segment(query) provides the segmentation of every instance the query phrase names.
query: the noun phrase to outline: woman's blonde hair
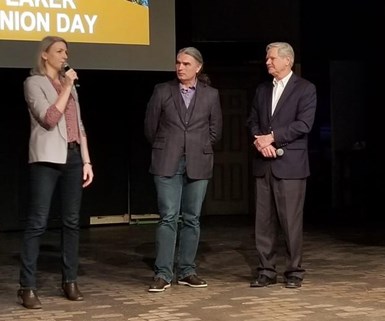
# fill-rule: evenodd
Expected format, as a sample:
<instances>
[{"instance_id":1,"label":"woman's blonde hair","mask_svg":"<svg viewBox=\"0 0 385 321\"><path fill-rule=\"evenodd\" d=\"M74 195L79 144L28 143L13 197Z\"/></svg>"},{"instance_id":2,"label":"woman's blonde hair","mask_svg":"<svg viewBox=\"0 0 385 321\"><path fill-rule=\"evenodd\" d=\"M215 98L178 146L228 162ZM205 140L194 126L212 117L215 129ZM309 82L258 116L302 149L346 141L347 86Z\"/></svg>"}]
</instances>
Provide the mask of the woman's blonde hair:
<instances>
[{"instance_id":1,"label":"woman's blonde hair","mask_svg":"<svg viewBox=\"0 0 385 321\"><path fill-rule=\"evenodd\" d=\"M42 56L43 52L47 52L54 43L61 42L65 43L65 44L68 49L68 44L66 40L60 37L56 36L45 36L41 41L39 45L38 50L36 57L36 62L33 68L31 69L30 74L33 75L44 75L46 74L45 61Z\"/></svg>"}]
</instances>

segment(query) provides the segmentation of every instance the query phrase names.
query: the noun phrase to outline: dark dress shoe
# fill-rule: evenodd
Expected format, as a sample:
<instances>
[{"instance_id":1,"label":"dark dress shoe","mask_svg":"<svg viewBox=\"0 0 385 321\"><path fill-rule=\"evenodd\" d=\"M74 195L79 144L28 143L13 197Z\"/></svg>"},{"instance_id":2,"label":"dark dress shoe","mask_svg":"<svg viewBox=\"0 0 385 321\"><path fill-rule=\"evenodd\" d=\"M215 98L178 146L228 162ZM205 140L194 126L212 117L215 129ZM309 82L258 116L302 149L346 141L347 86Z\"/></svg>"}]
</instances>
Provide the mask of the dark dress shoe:
<instances>
[{"instance_id":1,"label":"dark dress shoe","mask_svg":"<svg viewBox=\"0 0 385 321\"><path fill-rule=\"evenodd\" d=\"M263 274L262 274L258 276L258 278L250 283L250 287L265 287L269 285L276 284L277 282L277 277L271 278Z\"/></svg>"},{"instance_id":2,"label":"dark dress shoe","mask_svg":"<svg viewBox=\"0 0 385 321\"><path fill-rule=\"evenodd\" d=\"M25 308L32 309L41 309L42 305L38 297L36 290L28 289L19 289L17 292L17 296L20 302Z\"/></svg>"},{"instance_id":3,"label":"dark dress shoe","mask_svg":"<svg viewBox=\"0 0 385 321\"><path fill-rule=\"evenodd\" d=\"M163 279L158 277L157 277L153 279L155 280L154 281L150 286L148 290L150 292L162 292L164 291L172 285Z\"/></svg>"},{"instance_id":4,"label":"dark dress shoe","mask_svg":"<svg viewBox=\"0 0 385 321\"><path fill-rule=\"evenodd\" d=\"M285 287L288 288L298 288L302 286L302 279L298 277L292 276L291 276L287 278Z\"/></svg>"},{"instance_id":5,"label":"dark dress shoe","mask_svg":"<svg viewBox=\"0 0 385 321\"><path fill-rule=\"evenodd\" d=\"M190 275L182 279L178 280L178 284L181 285L186 285L194 288L198 288L207 287L207 282L196 275Z\"/></svg>"},{"instance_id":6,"label":"dark dress shoe","mask_svg":"<svg viewBox=\"0 0 385 321\"><path fill-rule=\"evenodd\" d=\"M68 300L75 301L80 301L84 300L84 298L78 287L76 282L70 282L66 283L63 283L62 285L62 289L65 296Z\"/></svg>"}]
</instances>

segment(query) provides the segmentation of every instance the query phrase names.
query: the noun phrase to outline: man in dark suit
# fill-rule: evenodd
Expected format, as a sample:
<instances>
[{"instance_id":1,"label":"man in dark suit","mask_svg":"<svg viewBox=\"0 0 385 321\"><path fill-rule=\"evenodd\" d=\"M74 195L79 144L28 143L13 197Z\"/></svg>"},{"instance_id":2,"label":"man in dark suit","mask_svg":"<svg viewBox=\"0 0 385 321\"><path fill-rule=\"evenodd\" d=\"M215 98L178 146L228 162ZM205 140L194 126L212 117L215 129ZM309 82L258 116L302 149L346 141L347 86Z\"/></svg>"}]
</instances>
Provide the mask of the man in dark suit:
<instances>
[{"instance_id":1,"label":"man in dark suit","mask_svg":"<svg viewBox=\"0 0 385 321\"><path fill-rule=\"evenodd\" d=\"M174 272L174 259L178 232L179 230L176 271L177 283L196 288L207 287L207 282L197 276L195 260L200 236L200 217L202 205L205 197L208 181L212 177L214 160L213 145L221 138L222 130L222 115L218 90L210 86L208 76L202 73L203 61L201 54L196 48L188 47L180 50L177 55L176 62L176 71L177 79L156 85L147 107L145 118L145 135L152 146L152 154L150 172L154 177L160 218L156 233L156 246L155 275L153 283L149 286L149 292L161 292L170 287ZM179 218L181 223L178 229Z\"/></svg>"},{"instance_id":2,"label":"man in dark suit","mask_svg":"<svg viewBox=\"0 0 385 321\"><path fill-rule=\"evenodd\" d=\"M257 253L259 261L257 278L249 285L253 287L264 287L277 282L277 272L276 268L278 236L281 228L285 243L286 263L284 274L285 286L289 288L297 288L301 286L305 271L301 266L302 258L303 228L303 210L306 188L306 179L310 174L308 154L308 134L311 130L314 122L317 100L315 86L310 82L298 76L292 72L294 61L294 51L290 44L282 42L276 42L268 45L266 49L266 64L269 74L274 77L273 82L267 82L259 85L256 91L248 121L248 127L256 149L253 164L253 174L255 178L255 237Z\"/></svg>"}]
</instances>

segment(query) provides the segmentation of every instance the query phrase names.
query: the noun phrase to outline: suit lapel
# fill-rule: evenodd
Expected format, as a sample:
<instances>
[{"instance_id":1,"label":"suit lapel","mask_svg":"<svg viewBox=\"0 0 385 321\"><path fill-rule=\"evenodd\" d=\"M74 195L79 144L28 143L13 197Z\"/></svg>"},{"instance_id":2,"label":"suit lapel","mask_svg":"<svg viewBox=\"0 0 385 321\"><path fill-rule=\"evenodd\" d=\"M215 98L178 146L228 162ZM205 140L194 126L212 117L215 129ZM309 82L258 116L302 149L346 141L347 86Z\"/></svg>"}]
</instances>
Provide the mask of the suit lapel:
<instances>
[{"instance_id":1,"label":"suit lapel","mask_svg":"<svg viewBox=\"0 0 385 321\"><path fill-rule=\"evenodd\" d=\"M199 81L198 81L196 86L194 95L193 96L188 109L189 109L189 114L188 121L190 120L192 116L196 105L201 105L200 101L200 97L202 97L202 95L199 95L199 92L203 89L202 86L199 85Z\"/></svg>"},{"instance_id":2,"label":"suit lapel","mask_svg":"<svg viewBox=\"0 0 385 321\"><path fill-rule=\"evenodd\" d=\"M172 83L171 90L175 108L182 122L183 124L184 122L184 109L186 108L184 104L183 99L181 96L179 85L180 84L176 81Z\"/></svg>"},{"instance_id":3,"label":"suit lapel","mask_svg":"<svg viewBox=\"0 0 385 321\"><path fill-rule=\"evenodd\" d=\"M187 109L187 108L182 97L180 92L179 83L176 81L171 87L171 91L174 103L175 108L181 120L184 125L188 122L189 122L193 114L195 108L195 104L199 104L200 97L203 95L199 95L199 92L204 89L203 88L199 83L200 82L197 82L197 86L194 94L188 108L188 115L186 115Z\"/></svg>"},{"instance_id":4,"label":"suit lapel","mask_svg":"<svg viewBox=\"0 0 385 321\"><path fill-rule=\"evenodd\" d=\"M267 92L267 100L266 98L268 109L268 119L271 120L272 116L273 118L272 111L272 100L274 87L272 83L270 81L270 86L268 91Z\"/></svg>"},{"instance_id":5,"label":"suit lapel","mask_svg":"<svg viewBox=\"0 0 385 321\"><path fill-rule=\"evenodd\" d=\"M294 73L290 78L283 91L279 100L277 104L274 112L272 116L272 118L279 112L286 99L291 93L293 90L295 86L296 77ZM271 101L270 100L270 110L271 112ZM272 99L272 94L270 99L271 100Z\"/></svg>"}]
</instances>

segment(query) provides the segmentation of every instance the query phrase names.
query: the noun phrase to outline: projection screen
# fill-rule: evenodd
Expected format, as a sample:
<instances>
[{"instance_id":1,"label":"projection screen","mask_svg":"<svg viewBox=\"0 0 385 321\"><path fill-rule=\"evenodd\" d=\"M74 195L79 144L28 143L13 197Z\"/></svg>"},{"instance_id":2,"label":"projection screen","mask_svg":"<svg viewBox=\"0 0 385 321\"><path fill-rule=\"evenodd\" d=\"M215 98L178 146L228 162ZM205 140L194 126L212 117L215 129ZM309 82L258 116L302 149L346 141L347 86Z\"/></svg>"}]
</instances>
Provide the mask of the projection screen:
<instances>
[{"instance_id":1,"label":"projection screen","mask_svg":"<svg viewBox=\"0 0 385 321\"><path fill-rule=\"evenodd\" d=\"M69 42L70 65L78 69L170 71L174 70L175 56L175 0L1 0L0 5L0 68L30 68L34 61L34 56L39 41L46 35L59 35Z\"/></svg>"}]
</instances>

